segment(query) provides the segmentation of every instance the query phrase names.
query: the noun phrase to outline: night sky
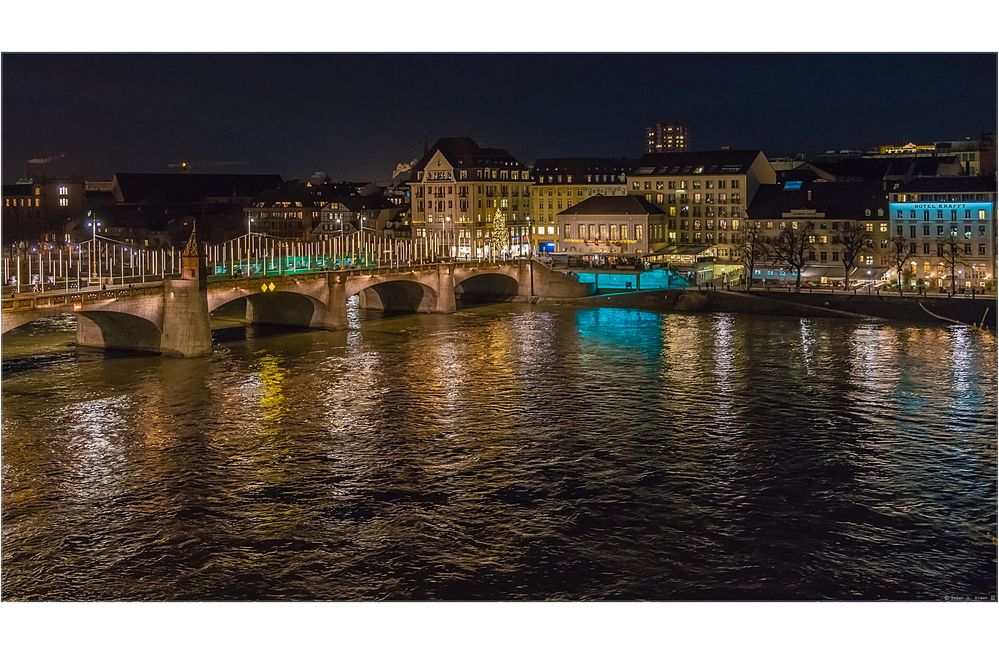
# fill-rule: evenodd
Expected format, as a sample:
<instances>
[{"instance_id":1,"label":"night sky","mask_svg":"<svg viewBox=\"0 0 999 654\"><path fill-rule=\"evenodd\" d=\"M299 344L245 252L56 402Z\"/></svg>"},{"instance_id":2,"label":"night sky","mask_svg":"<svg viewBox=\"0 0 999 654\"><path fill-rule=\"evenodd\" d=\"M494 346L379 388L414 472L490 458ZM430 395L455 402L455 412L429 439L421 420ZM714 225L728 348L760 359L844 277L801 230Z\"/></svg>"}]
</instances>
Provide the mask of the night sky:
<instances>
[{"instance_id":1,"label":"night sky","mask_svg":"<svg viewBox=\"0 0 999 654\"><path fill-rule=\"evenodd\" d=\"M644 149L644 128L658 118L676 117L690 125L693 149L760 147L771 155L961 138L996 129L996 55L659 55L655 54L537 55L3 55L3 181L9 184L24 174L26 159L64 156L35 171L108 180L115 171L170 172L169 162L192 161L203 171L277 173L289 179L325 170L332 178L388 180L396 163L420 157L424 143L445 136L467 135L487 146L504 148L524 161L556 156L638 156ZM218 167L217 161L249 163Z\"/></svg>"}]
</instances>

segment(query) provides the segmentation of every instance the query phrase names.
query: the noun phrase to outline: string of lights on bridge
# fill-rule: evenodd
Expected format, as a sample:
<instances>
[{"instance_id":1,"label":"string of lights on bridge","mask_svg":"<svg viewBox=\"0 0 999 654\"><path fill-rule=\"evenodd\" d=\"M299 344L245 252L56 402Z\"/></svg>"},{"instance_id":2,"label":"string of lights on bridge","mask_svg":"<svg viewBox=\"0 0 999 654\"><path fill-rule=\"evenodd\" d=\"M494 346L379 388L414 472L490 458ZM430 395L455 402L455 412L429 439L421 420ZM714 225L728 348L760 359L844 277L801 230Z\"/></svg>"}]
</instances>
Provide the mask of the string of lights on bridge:
<instances>
[{"instance_id":1,"label":"string of lights on bridge","mask_svg":"<svg viewBox=\"0 0 999 654\"><path fill-rule=\"evenodd\" d=\"M330 236L322 240L308 242L279 238L247 231L249 233L222 243L202 245L201 252L209 279L257 277L362 268L366 269L393 268L459 259L457 246L440 235L432 234L420 239L398 239L362 232ZM89 289L124 287L180 276L182 267L181 250L177 248L142 248L98 235L94 224L93 238L86 241L33 249L30 253L6 254L2 260L3 295L68 293ZM475 256L461 255L460 260L496 262L510 257L487 246Z\"/></svg>"}]
</instances>

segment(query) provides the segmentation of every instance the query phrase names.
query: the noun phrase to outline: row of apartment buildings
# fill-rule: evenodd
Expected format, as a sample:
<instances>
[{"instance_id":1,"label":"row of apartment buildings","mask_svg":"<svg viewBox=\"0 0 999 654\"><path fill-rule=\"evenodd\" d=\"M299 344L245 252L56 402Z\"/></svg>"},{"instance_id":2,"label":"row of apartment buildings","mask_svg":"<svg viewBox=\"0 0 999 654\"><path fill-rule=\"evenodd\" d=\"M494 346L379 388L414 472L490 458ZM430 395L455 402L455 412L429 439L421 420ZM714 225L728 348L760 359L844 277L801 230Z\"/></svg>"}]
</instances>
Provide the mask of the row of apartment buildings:
<instances>
[{"instance_id":1,"label":"row of apartment buildings","mask_svg":"<svg viewBox=\"0 0 999 654\"><path fill-rule=\"evenodd\" d=\"M843 276L836 235L845 222L863 223L870 237L859 266L862 276L883 277L891 261L891 240L903 236L913 243L910 283L939 283L942 241L956 233L963 239L965 284L992 285L995 278L995 174L970 175L967 160L951 155L886 151L875 156L797 158L777 167L759 150L649 152L638 158L548 158L525 164L503 149L482 147L467 137L442 138L412 166L409 182L386 187L362 183L333 183L327 178L285 182L278 175L116 174L108 184L72 179L50 179L4 187L4 243L43 224L45 240L57 242L87 238L95 221L102 236L140 245L165 246L181 241L195 219L207 241L220 241L248 231L301 240L318 240L365 229L387 236L423 238L433 235L452 246L455 256L487 254L492 251L513 253L546 252L596 259L625 257L693 269L701 276L740 275L742 234L750 221L772 237L786 226L811 225L815 235L806 276L825 281ZM786 271L763 265L752 273L763 278L786 278ZM994 150L975 160L994 172Z\"/></svg>"},{"instance_id":2,"label":"row of apartment buildings","mask_svg":"<svg viewBox=\"0 0 999 654\"><path fill-rule=\"evenodd\" d=\"M953 157L882 157L805 162L779 174L760 150L729 150L646 153L639 159L540 159L530 168L504 150L480 147L468 137L440 139L412 169L410 224L414 238L437 234L458 256L486 254L490 251L559 253L587 258L639 258L695 271L700 278L742 275L742 234L749 220L771 238L787 227L814 230L805 277L826 282L844 277L837 236L846 221L864 225L867 245L856 265L858 277L876 279L890 276L894 237L906 237L913 249L906 284L941 285L943 241L955 232L962 240L962 286L993 287L995 279L995 175L967 175L966 167ZM931 216L941 224L911 225L912 212L932 201L940 205ZM786 279L786 271L764 264L752 273L758 278Z\"/></svg>"}]
</instances>

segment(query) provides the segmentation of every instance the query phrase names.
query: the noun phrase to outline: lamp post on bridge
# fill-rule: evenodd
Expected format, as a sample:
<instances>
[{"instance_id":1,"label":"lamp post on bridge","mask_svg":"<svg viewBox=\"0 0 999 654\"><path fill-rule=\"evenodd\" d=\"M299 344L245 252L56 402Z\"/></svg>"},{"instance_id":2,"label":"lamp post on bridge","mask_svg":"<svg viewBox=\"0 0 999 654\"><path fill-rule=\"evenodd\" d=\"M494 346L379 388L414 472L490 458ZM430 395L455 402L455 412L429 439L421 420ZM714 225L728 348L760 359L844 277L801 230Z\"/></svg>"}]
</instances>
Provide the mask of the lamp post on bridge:
<instances>
[{"instance_id":1,"label":"lamp post on bridge","mask_svg":"<svg viewBox=\"0 0 999 654\"><path fill-rule=\"evenodd\" d=\"M246 276L250 277L250 265L252 241L252 224L256 220L248 215L247 220L247 246L246 250L247 264L247 272Z\"/></svg>"},{"instance_id":2,"label":"lamp post on bridge","mask_svg":"<svg viewBox=\"0 0 999 654\"><path fill-rule=\"evenodd\" d=\"M87 226L92 226L92 241L88 259L88 287L93 277L93 272L95 256L95 250L97 243L97 238L96 234L97 228L102 225L99 220L93 219L87 222ZM91 210L88 214L92 216L93 214Z\"/></svg>"},{"instance_id":3,"label":"lamp post on bridge","mask_svg":"<svg viewBox=\"0 0 999 654\"><path fill-rule=\"evenodd\" d=\"M335 220L337 224L340 225L340 237L341 235L340 246L341 272L345 270L345 226L342 218L338 216Z\"/></svg>"}]
</instances>

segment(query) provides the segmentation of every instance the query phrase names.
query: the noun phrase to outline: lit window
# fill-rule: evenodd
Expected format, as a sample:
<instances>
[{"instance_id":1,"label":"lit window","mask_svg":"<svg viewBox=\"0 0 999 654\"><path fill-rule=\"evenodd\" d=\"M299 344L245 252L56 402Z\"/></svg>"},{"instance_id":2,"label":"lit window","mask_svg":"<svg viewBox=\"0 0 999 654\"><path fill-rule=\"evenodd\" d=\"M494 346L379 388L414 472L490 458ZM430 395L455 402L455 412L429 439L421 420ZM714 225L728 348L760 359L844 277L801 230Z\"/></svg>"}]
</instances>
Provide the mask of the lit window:
<instances>
[{"instance_id":1,"label":"lit window","mask_svg":"<svg viewBox=\"0 0 999 654\"><path fill-rule=\"evenodd\" d=\"M59 189L59 195L62 196L68 195L69 193L68 187L64 186L60 186Z\"/></svg>"},{"instance_id":2,"label":"lit window","mask_svg":"<svg viewBox=\"0 0 999 654\"><path fill-rule=\"evenodd\" d=\"M68 198L60 198L59 201L59 206L64 207L68 206Z\"/></svg>"}]
</instances>

